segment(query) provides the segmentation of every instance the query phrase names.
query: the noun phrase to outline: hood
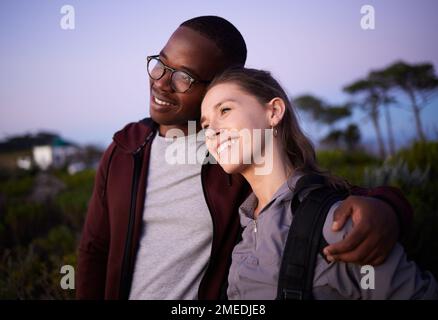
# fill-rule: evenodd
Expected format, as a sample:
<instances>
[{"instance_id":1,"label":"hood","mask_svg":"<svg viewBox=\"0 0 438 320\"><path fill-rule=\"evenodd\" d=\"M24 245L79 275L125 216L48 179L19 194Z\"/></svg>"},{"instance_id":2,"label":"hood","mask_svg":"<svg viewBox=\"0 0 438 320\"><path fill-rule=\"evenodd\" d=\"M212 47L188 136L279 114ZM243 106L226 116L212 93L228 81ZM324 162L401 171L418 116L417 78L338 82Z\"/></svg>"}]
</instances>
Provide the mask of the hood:
<instances>
[{"instance_id":1,"label":"hood","mask_svg":"<svg viewBox=\"0 0 438 320\"><path fill-rule=\"evenodd\" d=\"M127 124L123 129L115 133L113 137L115 144L123 150L128 153L134 153L145 145L145 142L157 131L158 125L150 118L145 118L145 119L135 122Z\"/></svg>"}]
</instances>

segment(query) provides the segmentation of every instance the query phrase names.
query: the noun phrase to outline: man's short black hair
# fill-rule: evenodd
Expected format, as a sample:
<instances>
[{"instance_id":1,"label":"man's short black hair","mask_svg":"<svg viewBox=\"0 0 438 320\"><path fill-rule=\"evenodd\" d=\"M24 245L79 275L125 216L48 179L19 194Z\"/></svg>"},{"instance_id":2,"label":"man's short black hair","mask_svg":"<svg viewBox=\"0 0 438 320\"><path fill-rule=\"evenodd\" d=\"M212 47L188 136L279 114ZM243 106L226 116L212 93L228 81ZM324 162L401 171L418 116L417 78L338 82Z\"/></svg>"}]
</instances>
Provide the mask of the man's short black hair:
<instances>
[{"instance_id":1,"label":"man's short black hair","mask_svg":"<svg viewBox=\"0 0 438 320\"><path fill-rule=\"evenodd\" d=\"M231 23L225 19L217 16L200 16L188 20L182 23L180 26L184 26L198 32L214 42L222 52L226 61L229 66L239 66L243 67L246 61L247 51L245 40L237 28Z\"/></svg>"}]
</instances>

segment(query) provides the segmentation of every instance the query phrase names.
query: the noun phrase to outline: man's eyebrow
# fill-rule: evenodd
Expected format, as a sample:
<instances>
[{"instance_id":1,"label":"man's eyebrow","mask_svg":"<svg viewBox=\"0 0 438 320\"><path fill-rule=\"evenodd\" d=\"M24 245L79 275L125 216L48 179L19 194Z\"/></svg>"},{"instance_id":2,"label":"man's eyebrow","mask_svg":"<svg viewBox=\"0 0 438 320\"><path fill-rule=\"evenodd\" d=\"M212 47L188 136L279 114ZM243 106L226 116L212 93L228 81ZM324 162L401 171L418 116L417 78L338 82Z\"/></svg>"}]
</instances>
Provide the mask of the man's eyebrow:
<instances>
[{"instance_id":1,"label":"man's eyebrow","mask_svg":"<svg viewBox=\"0 0 438 320\"><path fill-rule=\"evenodd\" d=\"M188 73L192 76L200 80L201 78L197 73L190 68L185 66L181 66L180 68L176 68L174 69L186 71ZM160 51L159 55L163 57L164 59L169 60L167 55L166 55L164 51Z\"/></svg>"}]
</instances>

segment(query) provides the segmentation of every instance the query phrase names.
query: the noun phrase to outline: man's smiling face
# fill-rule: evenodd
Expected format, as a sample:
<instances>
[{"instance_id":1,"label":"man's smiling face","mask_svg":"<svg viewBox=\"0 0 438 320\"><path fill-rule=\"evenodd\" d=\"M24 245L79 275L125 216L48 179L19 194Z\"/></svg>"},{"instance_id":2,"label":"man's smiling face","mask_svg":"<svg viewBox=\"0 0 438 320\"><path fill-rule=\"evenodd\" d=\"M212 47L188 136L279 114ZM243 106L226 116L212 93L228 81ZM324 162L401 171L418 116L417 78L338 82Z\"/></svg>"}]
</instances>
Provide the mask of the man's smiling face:
<instances>
[{"instance_id":1,"label":"man's smiling face","mask_svg":"<svg viewBox=\"0 0 438 320\"><path fill-rule=\"evenodd\" d=\"M175 69L185 71L197 80L210 80L219 72L225 68L224 60L221 52L214 42L198 32L187 27L181 26L176 30L160 53L160 60L166 65ZM187 127L187 121L192 120L199 121L200 115L200 108L206 85L198 82L193 83L190 89L184 93L178 93L173 90L170 83L171 72L167 70L163 77L158 80L150 79L150 114L153 120L162 126L177 127L182 129Z\"/></svg>"}]
</instances>

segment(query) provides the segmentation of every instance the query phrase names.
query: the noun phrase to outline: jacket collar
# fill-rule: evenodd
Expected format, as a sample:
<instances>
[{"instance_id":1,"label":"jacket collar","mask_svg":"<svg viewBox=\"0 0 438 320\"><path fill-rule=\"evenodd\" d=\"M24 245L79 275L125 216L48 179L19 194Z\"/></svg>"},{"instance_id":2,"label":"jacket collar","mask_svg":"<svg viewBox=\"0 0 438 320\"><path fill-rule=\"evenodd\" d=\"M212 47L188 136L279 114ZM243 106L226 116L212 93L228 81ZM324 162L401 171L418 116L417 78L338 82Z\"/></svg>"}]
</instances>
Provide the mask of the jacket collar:
<instances>
[{"instance_id":1,"label":"jacket collar","mask_svg":"<svg viewBox=\"0 0 438 320\"><path fill-rule=\"evenodd\" d=\"M150 118L146 118L144 119L127 125L121 130L115 133L113 137L113 140L117 146L127 153L134 153L141 149L145 144L156 132L158 125Z\"/></svg>"}]
</instances>

